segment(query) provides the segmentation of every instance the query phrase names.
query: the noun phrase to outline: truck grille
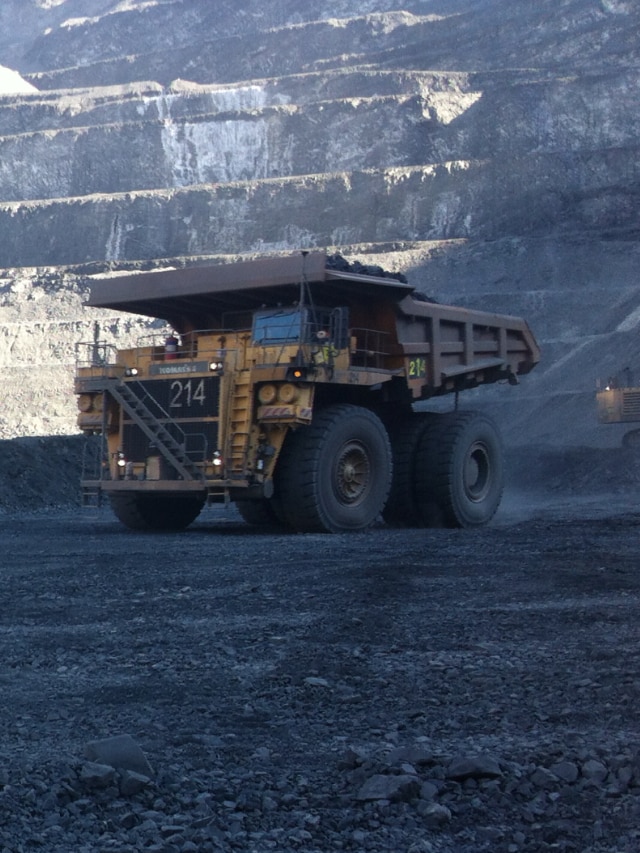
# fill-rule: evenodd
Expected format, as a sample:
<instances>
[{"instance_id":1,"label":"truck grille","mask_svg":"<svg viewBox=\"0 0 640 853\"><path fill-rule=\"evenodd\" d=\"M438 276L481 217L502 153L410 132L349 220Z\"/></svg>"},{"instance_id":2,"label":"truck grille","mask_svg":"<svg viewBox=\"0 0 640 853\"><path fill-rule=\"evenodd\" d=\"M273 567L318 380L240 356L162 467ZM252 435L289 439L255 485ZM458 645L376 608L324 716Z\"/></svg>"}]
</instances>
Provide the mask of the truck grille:
<instances>
[{"instance_id":1,"label":"truck grille","mask_svg":"<svg viewBox=\"0 0 640 853\"><path fill-rule=\"evenodd\" d=\"M220 391L220 376L184 376L153 380L137 381L130 386L151 417L166 428L176 441L183 445L185 452L193 462L204 461L218 448L218 423ZM143 462L150 454L150 440L143 430L131 417L124 413L122 428L123 450L127 459L134 462Z\"/></svg>"},{"instance_id":2,"label":"truck grille","mask_svg":"<svg viewBox=\"0 0 640 853\"><path fill-rule=\"evenodd\" d=\"M636 420L640 420L640 391L632 390L623 390L622 415L623 419Z\"/></svg>"}]
</instances>

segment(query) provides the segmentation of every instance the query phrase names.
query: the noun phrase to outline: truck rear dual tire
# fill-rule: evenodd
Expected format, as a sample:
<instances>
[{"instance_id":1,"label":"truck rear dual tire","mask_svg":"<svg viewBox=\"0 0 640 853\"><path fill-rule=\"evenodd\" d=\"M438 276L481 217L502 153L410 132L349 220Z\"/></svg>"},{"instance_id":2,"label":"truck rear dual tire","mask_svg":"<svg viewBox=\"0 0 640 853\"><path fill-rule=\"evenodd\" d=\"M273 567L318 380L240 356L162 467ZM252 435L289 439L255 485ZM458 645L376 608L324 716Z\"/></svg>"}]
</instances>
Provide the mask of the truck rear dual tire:
<instances>
[{"instance_id":1,"label":"truck rear dual tire","mask_svg":"<svg viewBox=\"0 0 640 853\"><path fill-rule=\"evenodd\" d=\"M493 517L500 503L504 482L501 441L496 425L486 415L472 412L452 412L448 413L413 413L390 428L394 464L392 488L383 515L389 525L397 527L470 527L484 525Z\"/></svg>"},{"instance_id":2,"label":"truck rear dual tire","mask_svg":"<svg viewBox=\"0 0 640 853\"><path fill-rule=\"evenodd\" d=\"M362 530L371 526L380 516L385 505L391 484L392 463L390 442L385 427L375 413L363 407L347 404L337 404L318 411L311 425L301 427L288 436L276 471L276 497L285 521L297 532L342 532Z\"/></svg>"},{"instance_id":3,"label":"truck rear dual tire","mask_svg":"<svg viewBox=\"0 0 640 853\"><path fill-rule=\"evenodd\" d=\"M110 500L112 509L117 518L130 529L156 531L178 531L186 528L196 519L204 507L205 497L177 495L138 493L111 493Z\"/></svg>"},{"instance_id":4,"label":"truck rear dual tire","mask_svg":"<svg viewBox=\"0 0 640 853\"><path fill-rule=\"evenodd\" d=\"M622 438L622 446L629 449L636 449L640 448L640 429L634 429L624 434Z\"/></svg>"},{"instance_id":5,"label":"truck rear dual tire","mask_svg":"<svg viewBox=\"0 0 640 853\"><path fill-rule=\"evenodd\" d=\"M421 434L416 453L415 508L422 526L438 526L464 528L484 525L490 521L499 507L504 487L504 471L502 446L498 428L486 414L470 412L454 412L438 415L430 427Z\"/></svg>"},{"instance_id":6,"label":"truck rear dual tire","mask_svg":"<svg viewBox=\"0 0 640 853\"><path fill-rule=\"evenodd\" d=\"M384 521L391 526L401 528L408 528L425 526L416 501L417 461L418 448L425 432L432 428L439 416L434 413L412 413L399 421L392 423L389 428L393 459L393 473L391 489L383 514Z\"/></svg>"}]
</instances>

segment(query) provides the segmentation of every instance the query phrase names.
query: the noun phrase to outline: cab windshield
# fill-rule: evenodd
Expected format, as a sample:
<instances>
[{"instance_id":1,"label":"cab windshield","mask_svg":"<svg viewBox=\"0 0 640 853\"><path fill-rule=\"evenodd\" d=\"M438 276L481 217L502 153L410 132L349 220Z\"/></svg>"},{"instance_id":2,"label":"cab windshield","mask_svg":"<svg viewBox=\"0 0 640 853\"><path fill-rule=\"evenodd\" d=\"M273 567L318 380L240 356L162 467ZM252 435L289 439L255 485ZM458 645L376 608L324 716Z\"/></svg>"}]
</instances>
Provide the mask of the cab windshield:
<instances>
[{"instance_id":1,"label":"cab windshield","mask_svg":"<svg viewBox=\"0 0 640 853\"><path fill-rule=\"evenodd\" d=\"M268 311L263 311L255 314L253 324L253 342L260 344L283 344L300 342L306 318L306 312L295 308L289 309L275 309Z\"/></svg>"}]
</instances>

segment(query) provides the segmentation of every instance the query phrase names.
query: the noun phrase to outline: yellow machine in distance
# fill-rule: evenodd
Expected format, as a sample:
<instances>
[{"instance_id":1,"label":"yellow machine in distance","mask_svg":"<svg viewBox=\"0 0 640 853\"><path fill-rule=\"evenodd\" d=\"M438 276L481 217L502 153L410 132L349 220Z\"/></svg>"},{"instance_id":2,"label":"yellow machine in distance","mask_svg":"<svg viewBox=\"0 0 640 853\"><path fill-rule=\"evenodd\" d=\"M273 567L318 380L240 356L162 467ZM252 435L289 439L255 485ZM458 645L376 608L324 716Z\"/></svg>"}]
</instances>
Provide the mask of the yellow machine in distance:
<instances>
[{"instance_id":1,"label":"yellow machine in distance","mask_svg":"<svg viewBox=\"0 0 640 853\"><path fill-rule=\"evenodd\" d=\"M609 378L602 388L596 391L596 400L598 421L604 424L640 422L640 389L635 382L631 371L627 368L618 375ZM623 446L632 447L640 447L640 428L630 430L623 435L622 442Z\"/></svg>"}]
</instances>

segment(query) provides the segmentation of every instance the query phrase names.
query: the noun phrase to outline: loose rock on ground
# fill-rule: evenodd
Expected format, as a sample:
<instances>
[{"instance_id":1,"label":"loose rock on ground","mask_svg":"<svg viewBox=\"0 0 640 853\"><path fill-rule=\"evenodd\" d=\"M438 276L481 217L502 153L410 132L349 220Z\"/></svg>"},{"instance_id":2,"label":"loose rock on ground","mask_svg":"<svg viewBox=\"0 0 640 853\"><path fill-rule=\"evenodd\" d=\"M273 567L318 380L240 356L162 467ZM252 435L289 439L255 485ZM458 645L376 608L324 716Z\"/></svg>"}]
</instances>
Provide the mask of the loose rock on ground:
<instances>
[{"instance_id":1,"label":"loose rock on ground","mask_svg":"<svg viewBox=\"0 0 640 853\"><path fill-rule=\"evenodd\" d=\"M640 848L640 760L636 712L640 695L637 612L640 589L637 566L640 518L632 493L556 494L553 506L520 491L516 499L510 491L493 525L478 531L398 530L380 527L360 535L289 535L251 530L229 508L208 509L190 531L168 535L144 535L124 530L107 511L10 512L0 516L3 585L0 747L0 851L9 851L256 851L383 851L451 853L561 851L632 853ZM140 763L125 767L117 751L125 743Z\"/></svg>"}]
</instances>

